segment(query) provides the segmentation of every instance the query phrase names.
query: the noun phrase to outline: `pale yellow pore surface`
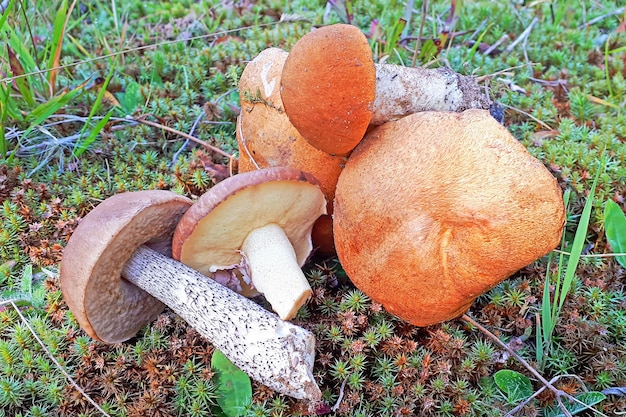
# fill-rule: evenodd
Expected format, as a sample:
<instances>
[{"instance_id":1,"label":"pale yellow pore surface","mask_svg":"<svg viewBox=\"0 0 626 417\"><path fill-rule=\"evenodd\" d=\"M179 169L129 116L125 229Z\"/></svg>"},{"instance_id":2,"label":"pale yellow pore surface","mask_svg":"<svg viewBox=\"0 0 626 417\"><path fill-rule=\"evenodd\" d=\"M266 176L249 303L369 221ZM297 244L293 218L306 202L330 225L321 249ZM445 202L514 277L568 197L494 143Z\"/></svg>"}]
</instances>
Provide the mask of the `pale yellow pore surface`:
<instances>
[{"instance_id":1,"label":"pale yellow pore surface","mask_svg":"<svg viewBox=\"0 0 626 417\"><path fill-rule=\"evenodd\" d=\"M312 249L310 233L314 222L318 217L326 212L325 198L318 185L302 181L278 180L245 187L230 195L220 202L208 202L204 205L215 206L199 220L182 245L179 259L187 265L206 275L217 269L221 269L240 262L242 257L240 250L245 239L250 231L273 223L281 227L291 243L295 252L298 265L303 265Z\"/></svg>"}]
</instances>

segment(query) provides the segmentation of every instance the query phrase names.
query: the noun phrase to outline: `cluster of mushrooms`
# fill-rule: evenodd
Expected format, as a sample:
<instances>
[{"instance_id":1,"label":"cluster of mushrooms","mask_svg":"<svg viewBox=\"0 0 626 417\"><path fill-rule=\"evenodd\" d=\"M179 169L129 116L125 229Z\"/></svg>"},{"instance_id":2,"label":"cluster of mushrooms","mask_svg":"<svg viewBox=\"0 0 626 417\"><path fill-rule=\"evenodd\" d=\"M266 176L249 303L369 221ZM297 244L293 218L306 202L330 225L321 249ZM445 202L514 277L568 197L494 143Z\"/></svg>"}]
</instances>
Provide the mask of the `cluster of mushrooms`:
<instances>
[{"instance_id":1,"label":"cluster of mushrooms","mask_svg":"<svg viewBox=\"0 0 626 417\"><path fill-rule=\"evenodd\" d=\"M169 306L250 376L278 392L316 404L322 395L312 375L315 341L313 334L289 321L312 293L301 268L314 248L324 254L336 254L352 282L390 312L420 327L457 317L468 309L476 298L518 270L553 249L559 241L565 217L561 190L548 170L485 110L491 103L472 78L461 76L448 69L429 70L381 64L375 66L367 39L355 26L334 25L316 29L299 40L290 52L269 47L246 66L240 81L241 112L235 130L240 149L239 173L215 185L195 202L167 190L126 192L105 200L82 219L67 245L61 265L61 285L64 297L76 319L89 335L107 343L123 343ZM268 311L246 297L263 294L276 313Z\"/></svg>"}]
</instances>

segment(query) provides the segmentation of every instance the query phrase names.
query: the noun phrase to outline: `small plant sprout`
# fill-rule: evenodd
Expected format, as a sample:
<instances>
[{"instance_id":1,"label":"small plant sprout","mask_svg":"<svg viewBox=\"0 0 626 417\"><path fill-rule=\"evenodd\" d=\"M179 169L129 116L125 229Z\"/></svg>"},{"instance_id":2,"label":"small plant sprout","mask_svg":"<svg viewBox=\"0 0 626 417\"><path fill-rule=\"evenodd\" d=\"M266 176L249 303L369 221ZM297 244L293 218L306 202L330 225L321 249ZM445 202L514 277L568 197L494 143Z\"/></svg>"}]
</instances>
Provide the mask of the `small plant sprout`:
<instances>
[{"instance_id":1,"label":"small plant sprout","mask_svg":"<svg viewBox=\"0 0 626 417\"><path fill-rule=\"evenodd\" d=\"M564 254L559 255L553 300L550 299L550 287L552 283L552 278L549 267L547 270L542 301L541 314L537 314L538 324L536 328L536 358L541 370L545 366L547 358L550 354L552 348L554 331L567 296L571 288L584 246L593 206L594 196L598 180L604 166L603 164L597 171L577 227L575 236L571 248L571 252L566 265ZM564 193L564 208L569 202L570 193ZM562 237L563 243L565 242L565 236Z\"/></svg>"},{"instance_id":2,"label":"small plant sprout","mask_svg":"<svg viewBox=\"0 0 626 417\"><path fill-rule=\"evenodd\" d=\"M616 254L616 261L626 269L626 216L618 204L611 200L607 200L604 212L604 223L606 236L613 250Z\"/></svg>"}]
</instances>

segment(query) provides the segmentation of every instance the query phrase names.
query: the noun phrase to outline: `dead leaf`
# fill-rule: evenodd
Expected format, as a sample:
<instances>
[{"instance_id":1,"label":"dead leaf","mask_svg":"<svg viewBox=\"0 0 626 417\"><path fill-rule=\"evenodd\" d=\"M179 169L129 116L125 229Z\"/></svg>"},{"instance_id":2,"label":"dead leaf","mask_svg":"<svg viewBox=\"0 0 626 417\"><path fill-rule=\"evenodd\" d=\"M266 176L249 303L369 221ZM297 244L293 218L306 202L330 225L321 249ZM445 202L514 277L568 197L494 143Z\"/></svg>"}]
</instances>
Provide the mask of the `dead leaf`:
<instances>
[{"instance_id":1,"label":"dead leaf","mask_svg":"<svg viewBox=\"0 0 626 417\"><path fill-rule=\"evenodd\" d=\"M561 133L557 130L543 130L545 131L541 131L535 132L532 136L533 142L533 146L540 147L542 146L544 140L553 138L558 136Z\"/></svg>"},{"instance_id":2,"label":"dead leaf","mask_svg":"<svg viewBox=\"0 0 626 417\"><path fill-rule=\"evenodd\" d=\"M24 69L19 60L19 59L15 53L9 45L7 43L7 51L8 53L10 66L12 73L13 76L23 76L25 73Z\"/></svg>"}]
</instances>

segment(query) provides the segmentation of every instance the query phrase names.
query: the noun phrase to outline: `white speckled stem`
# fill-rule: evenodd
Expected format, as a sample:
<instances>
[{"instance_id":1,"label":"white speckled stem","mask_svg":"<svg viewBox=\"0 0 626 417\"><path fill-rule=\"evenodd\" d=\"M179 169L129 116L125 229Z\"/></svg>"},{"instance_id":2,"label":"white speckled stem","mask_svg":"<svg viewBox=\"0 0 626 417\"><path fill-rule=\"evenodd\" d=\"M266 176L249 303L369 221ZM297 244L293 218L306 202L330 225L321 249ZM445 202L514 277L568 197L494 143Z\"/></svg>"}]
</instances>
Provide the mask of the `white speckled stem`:
<instances>
[{"instance_id":1,"label":"white speckled stem","mask_svg":"<svg viewBox=\"0 0 626 417\"><path fill-rule=\"evenodd\" d=\"M315 338L311 332L281 319L250 300L219 284L181 263L143 246L135 251L124 267L122 274L127 280L141 288L168 306L211 342L236 365L254 379L280 393L299 399L305 399L315 402L321 400L321 393L312 374L314 359Z\"/></svg>"},{"instance_id":2,"label":"white speckled stem","mask_svg":"<svg viewBox=\"0 0 626 417\"><path fill-rule=\"evenodd\" d=\"M242 245L241 250L246 259L253 285L266 299L272 305L272 309L285 321L293 318L312 293L311 288L298 262L292 245L281 227L276 224L270 224L250 231Z\"/></svg>"},{"instance_id":3,"label":"white speckled stem","mask_svg":"<svg viewBox=\"0 0 626 417\"><path fill-rule=\"evenodd\" d=\"M390 64L376 64L376 93L371 124L379 125L391 120L395 120L410 114L423 111L454 111L458 112L471 108L488 109L491 102L485 91L479 86L474 77L461 75L448 68L427 69L420 67L408 67Z\"/></svg>"}]
</instances>

